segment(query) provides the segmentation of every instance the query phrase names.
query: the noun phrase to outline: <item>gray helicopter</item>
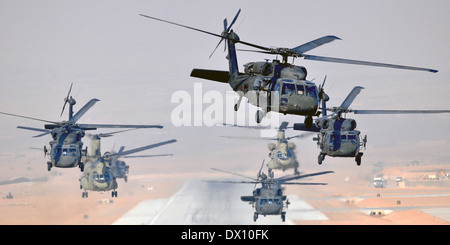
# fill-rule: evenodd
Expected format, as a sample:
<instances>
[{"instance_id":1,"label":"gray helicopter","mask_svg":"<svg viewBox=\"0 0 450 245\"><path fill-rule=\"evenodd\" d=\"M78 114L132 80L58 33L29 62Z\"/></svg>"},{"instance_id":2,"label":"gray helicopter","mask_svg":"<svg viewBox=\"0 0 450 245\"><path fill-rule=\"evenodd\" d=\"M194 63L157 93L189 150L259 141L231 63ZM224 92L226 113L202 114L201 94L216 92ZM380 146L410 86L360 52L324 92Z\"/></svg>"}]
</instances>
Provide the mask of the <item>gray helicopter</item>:
<instances>
[{"instance_id":1,"label":"gray helicopter","mask_svg":"<svg viewBox=\"0 0 450 245\"><path fill-rule=\"evenodd\" d=\"M278 169L284 171L288 169L294 169L294 172L297 176L299 173L298 169L299 167L299 162L295 153L296 145L293 141L289 142L289 140L296 138L303 138L310 135L309 133L286 137L285 132L288 128L288 122L282 122L280 126L277 129L277 136L274 138L265 138L259 137L255 138L226 136L221 136L228 138L243 138L247 139L270 140L276 140L278 143L269 143L268 145L270 161L267 165L270 170ZM253 126L246 126L223 124L227 126L255 129L266 129L269 127Z\"/></svg>"},{"instance_id":2,"label":"gray helicopter","mask_svg":"<svg viewBox=\"0 0 450 245\"><path fill-rule=\"evenodd\" d=\"M241 196L242 201L250 203L255 210L253 217L255 223L259 215L280 215L283 222L285 221L286 213L289 204L289 201L284 193L284 187L281 185L327 185L324 183L289 182L289 181L331 173L335 173L332 171L326 171L309 174L290 176L285 176L277 178L274 178L273 172L271 172L269 168L268 175L261 172L264 164L264 161L257 175L257 179L235 173L214 168L212 170L218 171L239 176L245 178L252 180L250 181L209 181L211 182L236 183L255 184L255 187L251 196ZM261 187L256 188L256 184L261 184Z\"/></svg>"},{"instance_id":3,"label":"gray helicopter","mask_svg":"<svg viewBox=\"0 0 450 245\"><path fill-rule=\"evenodd\" d=\"M102 192L111 191L112 197L117 197L117 192L118 184L115 172L111 165L112 160L142 151L154 148L168 144L178 142L174 139L170 140L137 148L123 152L124 146L120 148L119 152L115 153L105 152L102 157L100 150L100 138L112 136L113 134L128 131L126 130L107 133L92 135L90 136L91 140L92 152L90 156L85 156L85 169L80 178L80 189L83 189L82 198L88 198L88 190Z\"/></svg>"},{"instance_id":4,"label":"gray helicopter","mask_svg":"<svg viewBox=\"0 0 450 245\"><path fill-rule=\"evenodd\" d=\"M306 80L307 72L306 68L288 63L288 57L310 60L372 66L424 71L436 73L437 70L415 67L380 63L310 55L304 53L322 45L341 39L335 36L325 36L293 48L280 48L266 47L242 41L239 37L231 28L236 21L240 13L240 8L230 25L224 18L224 30L220 35L199 29L176 23L141 14L144 17L215 36L221 38L213 53L224 39L225 43L225 49L228 48L229 71L193 69L190 76L229 84L234 91L238 93L240 97L233 109L238 110L243 97L247 98L251 104L263 108L256 111L255 121L259 124L266 114L271 111L287 114L300 115L305 116L305 124L310 128L313 123L313 116L320 116L319 106L320 102L328 101L329 97L324 91L322 86L317 87L313 82ZM283 61L276 60L261 62L251 62L244 65L244 73L239 72L235 43L239 43L259 50L241 50L281 56Z\"/></svg>"},{"instance_id":5,"label":"gray helicopter","mask_svg":"<svg viewBox=\"0 0 450 245\"><path fill-rule=\"evenodd\" d=\"M70 88L65 100L61 113L61 116L63 114L66 104L69 103L69 114L68 121L55 122L31 117L8 113L4 112L0 112L1 114L23 118L49 123L44 125L44 129L30 127L18 126L17 128L28 130L37 131L43 133L33 137L41 137L48 134L52 135L52 141L49 142L50 146L50 151L44 145L44 156L50 155L50 161L47 161L47 168L49 172L52 167L67 168L79 167L82 172L84 168L84 165L81 158L87 154L87 149L82 149L83 145L82 139L85 135L85 130L95 130L99 128L164 128L160 125L144 125L90 124L78 124L76 123L99 99L92 99L86 104L73 116L73 107L76 103L75 99L70 94L73 84L71 84Z\"/></svg>"},{"instance_id":6,"label":"gray helicopter","mask_svg":"<svg viewBox=\"0 0 450 245\"><path fill-rule=\"evenodd\" d=\"M317 138L314 138L321 150L318 157L318 163L321 165L326 156L337 157L354 157L355 161L358 166L361 164L361 159L363 155L361 151L361 146L366 147L367 139L367 135L361 138L359 130L355 130L357 125L356 120L344 117L346 113L363 114L420 114L443 113L450 113L450 110L353 110L348 108L363 88L359 86L355 86L339 107L326 108L326 103L322 103L322 117L315 119L315 123L309 128L303 123L294 123L294 130L318 132ZM333 112L333 113L327 116L326 110Z\"/></svg>"}]
</instances>

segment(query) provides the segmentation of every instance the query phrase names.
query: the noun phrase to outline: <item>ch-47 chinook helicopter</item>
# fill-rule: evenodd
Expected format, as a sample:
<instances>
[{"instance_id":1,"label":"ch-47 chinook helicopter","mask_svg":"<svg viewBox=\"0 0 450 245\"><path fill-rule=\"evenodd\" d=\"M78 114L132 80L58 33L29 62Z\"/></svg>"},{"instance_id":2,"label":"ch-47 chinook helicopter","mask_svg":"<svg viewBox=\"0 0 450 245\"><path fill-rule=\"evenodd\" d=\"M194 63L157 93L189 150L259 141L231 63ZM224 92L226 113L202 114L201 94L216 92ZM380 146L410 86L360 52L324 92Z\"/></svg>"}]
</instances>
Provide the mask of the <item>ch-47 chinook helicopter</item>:
<instances>
[{"instance_id":1,"label":"ch-47 chinook helicopter","mask_svg":"<svg viewBox=\"0 0 450 245\"><path fill-rule=\"evenodd\" d=\"M100 150L100 138L112 136L112 135L124 131L116 131L118 132L105 133L93 135L90 136L91 139L92 155L84 157L85 159L85 168L79 180L80 182L80 189L83 189L82 198L88 198L88 190L102 192L111 191L112 197L117 197L117 192L118 184L116 179L121 176L115 176L115 171L111 165L111 163L121 157L168 144L178 142L174 139L170 140L137 148L130 150L124 151L124 145L120 148L119 152L115 153L105 152L102 157Z\"/></svg>"},{"instance_id":2,"label":"ch-47 chinook helicopter","mask_svg":"<svg viewBox=\"0 0 450 245\"><path fill-rule=\"evenodd\" d=\"M47 162L47 168L49 172L52 167L68 168L79 167L82 172L84 168L84 165L81 158L87 154L87 149L82 150L83 144L82 139L85 135L85 130L95 130L99 128L164 128L160 125L134 125L112 124L80 124L76 123L99 99L92 99L73 115L73 107L76 103L75 99L70 94L73 84L71 84L69 91L65 99L61 114L63 114L66 104L69 103L69 114L68 121L55 122L31 117L8 113L0 112L2 114L49 123L44 125L44 129L29 127L18 126L17 128L41 132L43 133L33 137L40 137L49 134L51 134L53 140L49 142L50 146L50 151L44 145L44 156L49 155L51 160Z\"/></svg>"},{"instance_id":3,"label":"ch-47 chinook helicopter","mask_svg":"<svg viewBox=\"0 0 450 245\"><path fill-rule=\"evenodd\" d=\"M252 180L250 181L208 181L211 182L236 183L255 184L255 186L252 195L248 196L241 196L242 201L250 203L255 210L253 217L255 223L259 215L280 215L283 222L285 221L286 213L289 204L289 201L284 193L284 187L281 185L327 185L324 183L288 182L290 181L315 176L331 173L335 173L332 171L326 171L309 174L290 176L285 176L277 178L274 178L273 173L269 171L268 175L261 172L264 164L264 161L257 175L257 179L235 173L214 168L212 168L213 170L235 175ZM261 187L256 188L256 184L261 184Z\"/></svg>"},{"instance_id":4,"label":"ch-47 chinook helicopter","mask_svg":"<svg viewBox=\"0 0 450 245\"><path fill-rule=\"evenodd\" d=\"M123 178L126 183L128 179L127 175L129 172L129 165L126 164L125 161L120 160L120 158L137 158L154 157L167 156L171 156L174 154L163 154L141 155L134 155L130 156L128 155L135 152L126 151L130 153L123 155L124 146L122 146L117 153L113 152L105 152L104 156L104 161L108 163L113 176L117 179L118 178ZM112 136L113 134L127 131L135 129L130 129L126 130L118 131L111 133L104 133L92 135L88 133L88 136L91 140L91 149L93 153L92 155L97 157L97 158L101 156L100 149L100 144L101 138L108 137ZM167 144L165 141L161 145ZM158 145L153 146L157 147ZM173 142L168 142L169 143Z\"/></svg>"},{"instance_id":5,"label":"ch-47 chinook helicopter","mask_svg":"<svg viewBox=\"0 0 450 245\"><path fill-rule=\"evenodd\" d=\"M199 29L176 23L141 14L144 17L219 37L220 40L213 53L224 39L226 43L224 48L228 48L229 71L197 69L192 70L190 76L229 84L234 91L238 93L240 97L234 108L236 112L244 95L252 105L263 108L256 111L255 119L258 124L268 112L273 111L281 113L305 116L305 124L310 128L313 123L313 116L320 116L319 105L321 101L328 101L329 97L323 90L323 86L317 87L313 82L306 80L307 72L306 68L287 63L289 57L297 58L302 57L307 60L311 60L383 67L424 71L436 73L437 70L415 67L336 58L327 57L305 54L306 52L340 38L331 35L322 37L293 48L266 47L242 41L239 37L231 28L236 21L240 13L240 8L230 25L224 18L224 30L221 34L217 34ZM276 60L263 62L251 62L244 65L244 73L239 72L235 43L238 43L255 48L260 50L241 50L281 56L283 61Z\"/></svg>"},{"instance_id":6,"label":"ch-47 chinook helicopter","mask_svg":"<svg viewBox=\"0 0 450 245\"><path fill-rule=\"evenodd\" d=\"M360 131L355 129L357 125L356 120L344 117L346 113L363 114L420 114L443 113L450 113L450 110L355 110L349 109L350 105L363 88L359 86L355 86L339 107L326 108L326 103L322 103L322 117L315 119L315 123L309 129L304 123L294 123L294 130L298 130L318 132L318 137L314 138L321 150L318 159L318 163L321 165L326 156L337 157L354 157L355 161L358 166L361 164L361 158L363 154L361 151L361 146L366 146L368 136L360 137ZM333 112L333 113L327 116L326 110Z\"/></svg>"}]
</instances>

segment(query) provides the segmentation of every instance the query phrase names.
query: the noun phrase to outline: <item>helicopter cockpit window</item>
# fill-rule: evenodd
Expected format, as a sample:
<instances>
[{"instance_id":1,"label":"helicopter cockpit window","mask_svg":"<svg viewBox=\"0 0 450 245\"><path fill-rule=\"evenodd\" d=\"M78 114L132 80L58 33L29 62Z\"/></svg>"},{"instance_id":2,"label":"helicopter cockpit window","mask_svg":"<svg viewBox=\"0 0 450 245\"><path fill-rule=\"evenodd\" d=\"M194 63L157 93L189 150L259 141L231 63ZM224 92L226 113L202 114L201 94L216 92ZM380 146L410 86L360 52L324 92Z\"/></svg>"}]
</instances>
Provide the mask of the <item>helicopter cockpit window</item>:
<instances>
[{"instance_id":1,"label":"helicopter cockpit window","mask_svg":"<svg viewBox=\"0 0 450 245\"><path fill-rule=\"evenodd\" d=\"M280 150L279 152L278 150L277 155L278 159L279 158L283 157L283 155Z\"/></svg>"},{"instance_id":2,"label":"helicopter cockpit window","mask_svg":"<svg viewBox=\"0 0 450 245\"><path fill-rule=\"evenodd\" d=\"M341 142L345 142L347 140L347 136L345 135L341 135Z\"/></svg>"},{"instance_id":3,"label":"helicopter cockpit window","mask_svg":"<svg viewBox=\"0 0 450 245\"><path fill-rule=\"evenodd\" d=\"M300 95L304 95L305 91L304 93L304 85L298 84L296 85L297 89L297 93Z\"/></svg>"},{"instance_id":4,"label":"helicopter cockpit window","mask_svg":"<svg viewBox=\"0 0 450 245\"><path fill-rule=\"evenodd\" d=\"M348 135L348 141L355 144L357 143L356 135Z\"/></svg>"},{"instance_id":5,"label":"helicopter cockpit window","mask_svg":"<svg viewBox=\"0 0 450 245\"><path fill-rule=\"evenodd\" d=\"M62 154L63 156L67 156L68 154L68 150L67 149L63 149L62 152Z\"/></svg>"},{"instance_id":6,"label":"helicopter cockpit window","mask_svg":"<svg viewBox=\"0 0 450 245\"><path fill-rule=\"evenodd\" d=\"M282 95L283 94L294 94L296 93L296 89L295 84L291 83L283 83Z\"/></svg>"},{"instance_id":7,"label":"helicopter cockpit window","mask_svg":"<svg viewBox=\"0 0 450 245\"><path fill-rule=\"evenodd\" d=\"M267 203L267 199L261 199L260 202L261 205L263 205Z\"/></svg>"},{"instance_id":8,"label":"helicopter cockpit window","mask_svg":"<svg viewBox=\"0 0 450 245\"><path fill-rule=\"evenodd\" d=\"M306 86L306 94L312 97L316 98L318 97L316 87L314 86Z\"/></svg>"},{"instance_id":9,"label":"helicopter cockpit window","mask_svg":"<svg viewBox=\"0 0 450 245\"><path fill-rule=\"evenodd\" d=\"M76 149L69 149L69 155L72 156L76 156Z\"/></svg>"}]
</instances>

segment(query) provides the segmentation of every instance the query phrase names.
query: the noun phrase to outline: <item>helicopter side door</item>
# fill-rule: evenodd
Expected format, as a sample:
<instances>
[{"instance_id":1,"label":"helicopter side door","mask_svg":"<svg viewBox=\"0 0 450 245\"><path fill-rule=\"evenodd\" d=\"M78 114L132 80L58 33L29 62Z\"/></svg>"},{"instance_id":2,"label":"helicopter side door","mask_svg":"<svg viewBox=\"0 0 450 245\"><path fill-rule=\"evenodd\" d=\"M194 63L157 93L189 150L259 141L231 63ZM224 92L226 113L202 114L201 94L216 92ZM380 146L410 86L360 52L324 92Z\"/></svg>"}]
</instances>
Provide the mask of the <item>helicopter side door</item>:
<instances>
[{"instance_id":1,"label":"helicopter side door","mask_svg":"<svg viewBox=\"0 0 450 245\"><path fill-rule=\"evenodd\" d=\"M341 143L341 138L340 134L335 132L332 132L327 135L328 149L331 151L336 151L340 149Z\"/></svg>"}]
</instances>

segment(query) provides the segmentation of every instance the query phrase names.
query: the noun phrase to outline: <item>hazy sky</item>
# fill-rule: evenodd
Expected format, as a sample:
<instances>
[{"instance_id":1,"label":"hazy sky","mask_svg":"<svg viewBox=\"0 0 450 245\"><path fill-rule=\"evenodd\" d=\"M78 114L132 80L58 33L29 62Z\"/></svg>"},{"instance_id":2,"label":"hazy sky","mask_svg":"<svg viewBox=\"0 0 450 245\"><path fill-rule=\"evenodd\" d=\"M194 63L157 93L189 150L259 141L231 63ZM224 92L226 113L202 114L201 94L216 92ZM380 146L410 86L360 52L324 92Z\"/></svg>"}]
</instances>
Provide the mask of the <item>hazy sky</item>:
<instances>
[{"instance_id":1,"label":"hazy sky","mask_svg":"<svg viewBox=\"0 0 450 245\"><path fill-rule=\"evenodd\" d=\"M77 101L76 111L93 97L101 100L78 122L96 123L163 124L165 129L128 132L103 141L103 151L125 144L128 149L173 138L178 139L178 143L155 149L151 153L174 153L175 157L162 159L159 163L186 168L195 161L194 167L207 169L215 164L228 164L254 170L267 155L267 142L223 139L220 135L259 135L248 130L219 127L174 127L170 120L171 112L177 105L170 102L172 94L179 90L193 93L194 83L201 82L204 91L218 91L224 94L232 89L227 85L189 77L191 70L197 68L228 70L226 55L220 46L212 58L208 58L219 40L215 37L144 18L138 14L144 14L184 24L220 34L223 29L223 18L231 20L239 8L243 10L233 29L239 34L241 40L266 46L294 47L325 35L335 35L343 39L312 50L310 54L432 68L440 71L436 75L432 73L330 63L297 59L295 63L308 68L308 79L318 83L327 75L326 91L330 96L329 106L339 105L352 88L357 85L365 87L351 107L355 109L450 109L450 47L450 18L448 14L450 2L445 0L384 1L241 1L182 0L162 1L90 1L48 0L42 1L0 0L0 110L55 121L67 120L67 113L59 117L70 83L74 83L72 94ZM362 163L419 161L437 163L450 161L450 115L420 115L382 116L348 115L357 120L359 130L368 135L368 145ZM42 153L27 148L47 145L51 137L33 138L34 132L16 129L17 125L43 127L43 123L0 115L0 163L7 169L19 162L28 162L40 170L47 171ZM296 140L300 161L305 165L316 166L319 151L312 139ZM275 57L252 53L238 53L240 70L245 63ZM324 162L327 168L337 168L339 164L354 165L353 159L328 159ZM280 120L303 123L304 117L282 116ZM299 132L287 132L292 136Z\"/></svg>"}]
</instances>

